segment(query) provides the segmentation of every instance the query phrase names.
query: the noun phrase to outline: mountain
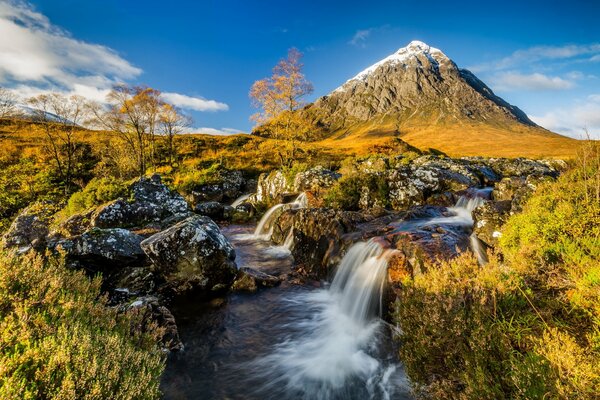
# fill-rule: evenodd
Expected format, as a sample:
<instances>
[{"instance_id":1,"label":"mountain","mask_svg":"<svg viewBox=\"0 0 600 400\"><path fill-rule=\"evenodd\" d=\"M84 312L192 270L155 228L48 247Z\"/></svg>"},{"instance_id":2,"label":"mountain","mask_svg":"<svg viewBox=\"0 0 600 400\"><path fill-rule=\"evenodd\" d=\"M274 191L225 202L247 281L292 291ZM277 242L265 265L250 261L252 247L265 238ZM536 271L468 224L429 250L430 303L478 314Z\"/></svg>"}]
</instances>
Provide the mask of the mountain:
<instances>
[{"instance_id":1,"label":"mountain","mask_svg":"<svg viewBox=\"0 0 600 400\"><path fill-rule=\"evenodd\" d=\"M361 143L361 139L373 140L383 137L396 136L419 148L434 148L453 155L564 156L572 154L576 141L548 131L538 126L521 110L494 94L488 86L468 70L460 68L440 50L419 41L413 41L393 54L374 64L347 81L331 93L320 98L301 112L318 127L322 137L332 140ZM531 142L532 149L523 148Z\"/></svg>"}]
</instances>

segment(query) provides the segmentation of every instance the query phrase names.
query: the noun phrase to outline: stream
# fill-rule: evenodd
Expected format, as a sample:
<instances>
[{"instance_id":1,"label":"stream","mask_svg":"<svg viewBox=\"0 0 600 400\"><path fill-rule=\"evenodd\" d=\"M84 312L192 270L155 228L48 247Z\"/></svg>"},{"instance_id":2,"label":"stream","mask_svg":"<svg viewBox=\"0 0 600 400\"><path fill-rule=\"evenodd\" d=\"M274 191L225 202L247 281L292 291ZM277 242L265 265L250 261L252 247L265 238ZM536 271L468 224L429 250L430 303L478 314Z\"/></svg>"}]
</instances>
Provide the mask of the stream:
<instances>
[{"instance_id":1,"label":"stream","mask_svg":"<svg viewBox=\"0 0 600 400\"><path fill-rule=\"evenodd\" d=\"M375 282L385 276L386 260L381 247L363 243L350 251L332 285L322 282L311 282L303 285L293 284L284 279L279 286L254 293L233 293L210 302L174 304L173 311L177 319L181 338L186 346L184 351L170 356L162 384L164 398L172 400L201 399L410 399L409 383L396 356L395 342L387 325L377 318L380 284ZM230 226L222 229L236 249L238 267L249 267L284 278L290 271L294 261L285 246L274 246L253 235L253 226Z\"/></svg>"}]
</instances>

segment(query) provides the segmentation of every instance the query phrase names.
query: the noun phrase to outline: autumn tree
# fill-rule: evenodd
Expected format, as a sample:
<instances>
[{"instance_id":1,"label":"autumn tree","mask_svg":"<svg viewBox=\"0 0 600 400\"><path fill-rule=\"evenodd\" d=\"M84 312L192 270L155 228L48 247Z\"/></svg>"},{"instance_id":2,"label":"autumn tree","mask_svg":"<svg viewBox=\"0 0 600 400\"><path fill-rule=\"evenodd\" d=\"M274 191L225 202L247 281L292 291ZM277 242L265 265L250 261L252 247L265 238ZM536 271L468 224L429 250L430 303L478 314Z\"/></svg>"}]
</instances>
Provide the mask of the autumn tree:
<instances>
[{"instance_id":1,"label":"autumn tree","mask_svg":"<svg viewBox=\"0 0 600 400\"><path fill-rule=\"evenodd\" d=\"M86 99L81 96L75 95L69 96L58 93L47 93L33 97L28 100L29 105L33 108L33 116L36 121L40 122L46 139L46 147L55 164L57 172L64 185L65 194L69 194L73 187L73 182L77 161L77 153L80 148L80 143L76 137L76 132L81 129L87 119L88 103Z\"/></svg>"},{"instance_id":2,"label":"autumn tree","mask_svg":"<svg viewBox=\"0 0 600 400\"><path fill-rule=\"evenodd\" d=\"M168 161L170 166L173 167L176 153L175 144L175 136L182 133L186 127L191 126L191 118L185 115L173 105L165 103L160 107L159 120L160 132L166 137L168 152Z\"/></svg>"},{"instance_id":3,"label":"autumn tree","mask_svg":"<svg viewBox=\"0 0 600 400\"><path fill-rule=\"evenodd\" d=\"M114 85L107 97L109 105L107 109L98 104L93 107L93 111L96 120L103 128L116 133L123 139L129 149L131 155L136 161L139 176L143 177L146 173L148 161L153 162L155 157L154 145L158 127L160 111L164 103L160 97L160 92L154 89L140 86L136 87L131 87L125 84Z\"/></svg>"},{"instance_id":4,"label":"autumn tree","mask_svg":"<svg viewBox=\"0 0 600 400\"><path fill-rule=\"evenodd\" d=\"M293 48L288 51L287 58L280 60L273 70L272 76L255 82L252 87L249 94L253 104L260 111L251 117L258 125L266 125L275 139L281 139L290 141L292 145L292 160L295 156L296 140L306 140L310 131L310 126L304 118L296 111L305 106L304 97L313 92L313 86L303 75L302 53Z\"/></svg>"},{"instance_id":5,"label":"autumn tree","mask_svg":"<svg viewBox=\"0 0 600 400\"><path fill-rule=\"evenodd\" d=\"M18 116L19 114L17 103L18 100L16 95L11 91L5 88L0 87L0 120L12 119Z\"/></svg>"}]
</instances>

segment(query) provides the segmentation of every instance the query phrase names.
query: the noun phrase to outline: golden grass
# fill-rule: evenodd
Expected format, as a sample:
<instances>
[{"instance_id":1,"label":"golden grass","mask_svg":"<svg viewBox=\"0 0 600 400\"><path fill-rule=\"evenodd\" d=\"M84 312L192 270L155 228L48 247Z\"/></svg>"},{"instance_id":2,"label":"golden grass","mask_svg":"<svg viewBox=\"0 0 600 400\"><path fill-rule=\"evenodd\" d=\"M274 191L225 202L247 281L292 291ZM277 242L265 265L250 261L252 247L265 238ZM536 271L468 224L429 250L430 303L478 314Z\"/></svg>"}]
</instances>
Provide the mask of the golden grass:
<instances>
[{"instance_id":1,"label":"golden grass","mask_svg":"<svg viewBox=\"0 0 600 400\"><path fill-rule=\"evenodd\" d=\"M515 124L510 126L479 124L459 124L439 126L434 124L426 125L409 124L398 126L389 123L379 124L368 123L359 125L346 130L335 131L329 138L319 142L324 146L344 151L359 153L370 146L383 143L391 137L398 137L409 144L422 150L436 149L454 157L466 156L548 158L570 159L574 157L580 141L559 135L538 127L529 127Z\"/></svg>"}]
</instances>

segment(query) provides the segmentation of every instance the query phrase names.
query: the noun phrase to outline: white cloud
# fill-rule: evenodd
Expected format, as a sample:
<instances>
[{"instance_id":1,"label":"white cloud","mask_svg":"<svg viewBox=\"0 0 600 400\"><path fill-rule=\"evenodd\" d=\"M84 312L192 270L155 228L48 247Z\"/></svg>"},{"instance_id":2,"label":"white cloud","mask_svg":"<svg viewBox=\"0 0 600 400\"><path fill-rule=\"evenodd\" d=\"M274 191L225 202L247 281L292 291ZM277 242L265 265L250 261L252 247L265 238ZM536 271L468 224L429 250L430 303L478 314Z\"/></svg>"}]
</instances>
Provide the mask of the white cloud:
<instances>
[{"instance_id":1,"label":"white cloud","mask_svg":"<svg viewBox=\"0 0 600 400\"><path fill-rule=\"evenodd\" d=\"M199 127L195 128L194 127L186 129L186 133L196 133L214 135L225 136L237 134L248 134L240 129L228 128L222 128L220 129L208 127Z\"/></svg>"},{"instance_id":2,"label":"white cloud","mask_svg":"<svg viewBox=\"0 0 600 400\"><path fill-rule=\"evenodd\" d=\"M90 81L105 84L109 81L131 79L140 75L142 70L134 66L111 49L101 45L87 43L73 38L66 32L55 26L43 15L33 10L24 2L1 2L0 7L0 78L3 83L12 81L33 83L45 86L55 86L71 89L76 84L84 84Z\"/></svg>"},{"instance_id":3,"label":"white cloud","mask_svg":"<svg viewBox=\"0 0 600 400\"><path fill-rule=\"evenodd\" d=\"M538 124L552 131L558 132L579 139L584 138L586 129L592 138L600 139L600 95L592 95L587 98L592 101L579 103L569 107L553 110L543 115L537 116L530 116L531 119Z\"/></svg>"},{"instance_id":4,"label":"white cloud","mask_svg":"<svg viewBox=\"0 0 600 400\"><path fill-rule=\"evenodd\" d=\"M209 111L213 112L218 111L226 111L229 109L228 105L214 100L207 100L203 98L199 97L193 97L181 94L175 93L162 93L162 97L167 101L178 107L191 110L200 111Z\"/></svg>"},{"instance_id":5,"label":"white cloud","mask_svg":"<svg viewBox=\"0 0 600 400\"><path fill-rule=\"evenodd\" d=\"M585 56L587 59L579 61L600 61L600 43L593 43L591 44L556 46L537 46L526 49L517 50L509 56L499 60L470 67L473 72L479 72L493 70L502 70L534 63L545 60L562 60L573 59Z\"/></svg>"},{"instance_id":6,"label":"white cloud","mask_svg":"<svg viewBox=\"0 0 600 400\"><path fill-rule=\"evenodd\" d=\"M0 0L0 85L9 88L23 99L42 93L53 91L69 94L78 94L92 100L104 102L110 89L114 84L138 78L143 70L133 65L114 50L102 45L85 42L72 37L70 33L52 24L46 16L34 10L30 4L20 0ZM199 111L219 111L228 110L228 105L199 97L192 97L175 93L164 93L165 99L182 108Z\"/></svg>"},{"instance_id":7,"label":"white cloud","mask_svg":"<svg viewBox=\"0 0 600 400\"><path fill-rule=\"evenodd\" d=\"M348 43L352 45L361 47L365 47L365 43L371 34L373 30L372 28L369 29L359 30L355 32L354 36L352 38Z\"/></svg>"},{"instance_id":8,"label":"white cloud","mask_svg":"<svg viewBox=\"0 0 600 400\"><path fill-rule=\"evenodd\" d=\"M516 72L505 72L493 76L490 81L493 88L499 91L524 90L540 91L547 90L560 90L569 89L575 86L574 82L558 77L551 77L540 73L524 74Z\"/></svg>"}]
</instances>

